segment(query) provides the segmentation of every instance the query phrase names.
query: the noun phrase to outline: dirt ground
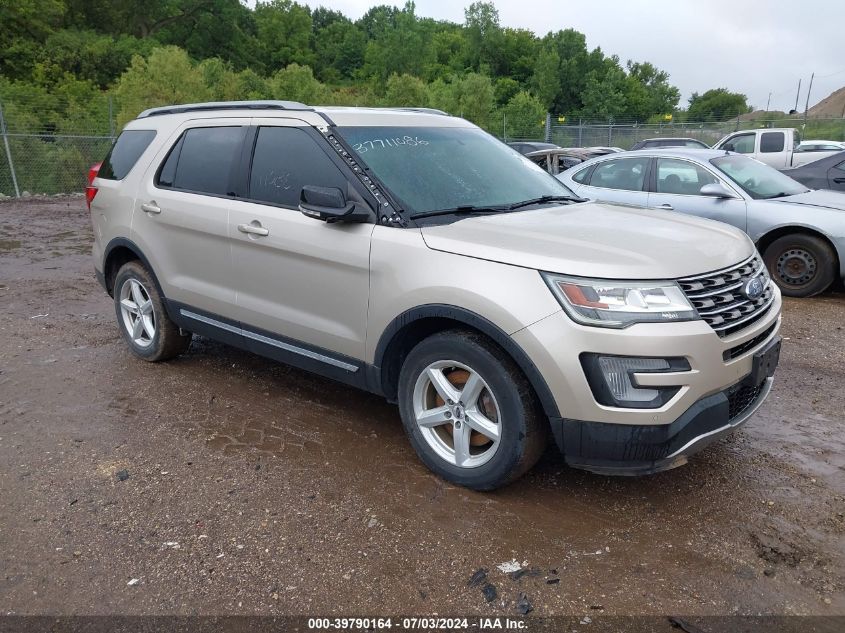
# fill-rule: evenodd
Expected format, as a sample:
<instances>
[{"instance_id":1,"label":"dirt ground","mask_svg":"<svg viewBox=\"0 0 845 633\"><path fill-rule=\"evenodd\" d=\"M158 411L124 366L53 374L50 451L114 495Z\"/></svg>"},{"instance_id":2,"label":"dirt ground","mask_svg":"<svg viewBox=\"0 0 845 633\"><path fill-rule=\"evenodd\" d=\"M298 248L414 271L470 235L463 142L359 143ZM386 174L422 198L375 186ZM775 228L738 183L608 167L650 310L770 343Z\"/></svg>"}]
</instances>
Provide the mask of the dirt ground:
<instances>
[{"instance_id":1,"label":"dirt ground","mask_svg":"<svg viewBox=\"0 0 845 633\"><path fill-rule=\"evenodd\" d=\"M405 438L396 408L375 397L197 337L187 355L169 363L150 364L134 359L119 338L113 306L93 277L90 222L82 198L0 202L0 610L7 614L454 614L513 615L521 592L533 606L532 616L563 614L845 614L845 295L835 292L814 299L785 301L783 355L771 398L744 429L693 458L686 467L646 478L606 478L565 468L554 449L524 479L497 493L476 493L443 483L418 462ZM467 580L483 566L498 596L491 602ZM515 580L496 567L513 559L532 571Z\"/></svg>"}]
</instances>

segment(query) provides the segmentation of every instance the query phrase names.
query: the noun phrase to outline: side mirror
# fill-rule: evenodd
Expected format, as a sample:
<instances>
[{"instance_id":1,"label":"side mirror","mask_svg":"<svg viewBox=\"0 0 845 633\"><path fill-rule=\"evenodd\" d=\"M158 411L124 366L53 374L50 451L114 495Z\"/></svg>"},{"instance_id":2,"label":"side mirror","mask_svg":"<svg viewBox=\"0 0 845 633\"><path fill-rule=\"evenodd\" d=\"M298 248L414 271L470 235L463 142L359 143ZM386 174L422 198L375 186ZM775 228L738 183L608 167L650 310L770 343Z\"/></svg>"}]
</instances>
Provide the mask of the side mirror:
<instances>
[{"instance_id":1,"label":"side mirror","mask_svg":"<svg viewBox=\"0 0 845 633\"><path fill-rule=\"evenodd\" d=\"M700 195L710 197L725 199L736 197L733 193L720 183L710 183L703 186L700 190Z\"/></svg>"},{"instance_id":2,"label":"side mirror","mask_svg":"<svg viewBox=\"0 0 845 633\"><path fill-rule=\"evenodd\" d=\"M341 189L337 188L312 186L307 185L302 188L299 207L300 212L309 217L321 220L328 223L343 222L363 222L369 219L370 214L366 211L359 211L355 203L347 201Z\"/></svg>"},{"instance_id":3,"label":"side mirror","mask_svg":"<svg viewBox=\"0 0 845 633\"><path fill-rule=\"evenodd\" d=\"M718 148L725 151L735 151L735 147L733 143L727 143Z\"/></svg>"}]
</instances>

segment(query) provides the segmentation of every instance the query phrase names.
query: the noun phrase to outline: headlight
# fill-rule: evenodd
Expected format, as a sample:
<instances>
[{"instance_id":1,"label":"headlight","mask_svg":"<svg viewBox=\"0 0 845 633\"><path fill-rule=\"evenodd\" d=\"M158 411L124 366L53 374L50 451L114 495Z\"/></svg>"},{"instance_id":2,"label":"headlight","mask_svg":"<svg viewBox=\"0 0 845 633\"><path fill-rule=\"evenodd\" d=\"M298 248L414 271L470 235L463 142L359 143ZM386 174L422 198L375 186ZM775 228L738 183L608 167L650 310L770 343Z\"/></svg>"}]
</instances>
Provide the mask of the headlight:
<instances>
[{"instance_id":1,"label":"headlight","mask_svg":"<svg viewBox=\"0 0 845 633\"><path fill-rule=\"evenodd\" d=\"M543 277L570 317L582 324L602 327L625 328L635 323L650 322L670 322L699 319L697 313L677 283L672 281L644 281L634 282L575 278L542 272Z\"/></svg>"}]
</instances>

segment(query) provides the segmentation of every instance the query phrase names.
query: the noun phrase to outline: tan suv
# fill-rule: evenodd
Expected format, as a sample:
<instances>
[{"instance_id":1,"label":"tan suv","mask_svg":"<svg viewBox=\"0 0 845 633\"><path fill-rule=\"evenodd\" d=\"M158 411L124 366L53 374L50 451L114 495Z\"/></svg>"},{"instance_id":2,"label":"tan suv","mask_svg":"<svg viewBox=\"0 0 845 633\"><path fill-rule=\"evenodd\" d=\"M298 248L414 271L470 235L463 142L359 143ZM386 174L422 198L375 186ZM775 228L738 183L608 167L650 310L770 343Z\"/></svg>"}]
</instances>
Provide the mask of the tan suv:
<instances>
[{"instance_id":1,"label":"tan suv","mask_svg":"<svg viewBox=\"0 0 845 633\"><path fill-rule=\"evenodd\" d=\"M769 394L778 357L781 300L749 238L725 224L638 208L585 202L535 164L465 120L431 110L310 107L293 102L242 102L174 106L146 111L127 125L98 171L93 168L87 193L95 234L94 257L98 278L113 298L120 332L137 357L157 362L187 351L193 333L210 337L381 395L398 404L406 432L423 463L447 480L476 489L493 489L517 478L534 464L546 447L549 429L568 464L600 473L644 474L682 465L690 454L745 422Z\"/></svg>"}]
</instances>

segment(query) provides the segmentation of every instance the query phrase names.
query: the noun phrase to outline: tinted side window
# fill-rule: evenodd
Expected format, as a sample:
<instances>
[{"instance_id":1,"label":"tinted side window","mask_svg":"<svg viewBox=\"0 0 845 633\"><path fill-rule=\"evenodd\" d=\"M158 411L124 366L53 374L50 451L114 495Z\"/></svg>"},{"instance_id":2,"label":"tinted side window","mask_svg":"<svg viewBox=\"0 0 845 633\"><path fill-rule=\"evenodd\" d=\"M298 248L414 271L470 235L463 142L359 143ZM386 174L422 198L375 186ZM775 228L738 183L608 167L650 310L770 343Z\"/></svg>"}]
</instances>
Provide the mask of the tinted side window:
<instances>
[{"instance_id":1,"label":"tinted side window","mask_svg":"<svg viewBox=\"0 0 845 633\"><path fill-rule=\"evenodd\" d=\"M835 169L845 172L845 161L834 166Z\"/></svg>"},{"instance_id":2,"label":"tinted side window","mask_svg":"<svg viewBox=\"0 0 845 633\"><path fill-rule=\"evenodd\" d=\"M99 178L114 180L121 180L126 176L155 137L156 132L152 130L127 130L121 133L104 160L98 174Z\"/></svg>"},{"instance_id":3,"label":"tinted side window","mask_svg":"<svg viewBox=\"0 0 845 633\"><path fill-rule=\"evenodd\" d=\"M230 191L229 184L233 166L240 157L241 143L244 134L243 127L207 127L189 129L183 135L171 151L160 172L157 183L161 186L217 195L228 195Z\"/></svg>"},{"instance_id":4,"label":"tinted side window","mask_svg":"<svg viewBox=\"0 0 845 633\"><path fill-rule=\"evenodd\" d=\"M761 134L760 149L761 153L771 153L783 151L785 144L785 138L783 133L779 132L767 132Z\"/></svg>"},{"instance_id":5,"label":"tinted side window","mask_svg":"<svg viewBox=\"0 0 845 633\"><path fill-rule=\"evenodd\" d=\"M305 131L292 127L261 127L258 132L250 176L249 199L292 207L298 207L302 187L306 185L340 188L345 194L347 190L347 180L338 168L318 145Z\"/></svg>"},{"instance_id":6,"label":"tinted side window","mask_svg":"<svg viewBox=\"0 0 845 633\"><path fill-rule=\"evenodd\" d=\"M596 166L590 180L590 186L597 187L623 190L642 191L648 158L630 158L628 159L618 159L605 161Z\"/></svg>"}]
</instances>

